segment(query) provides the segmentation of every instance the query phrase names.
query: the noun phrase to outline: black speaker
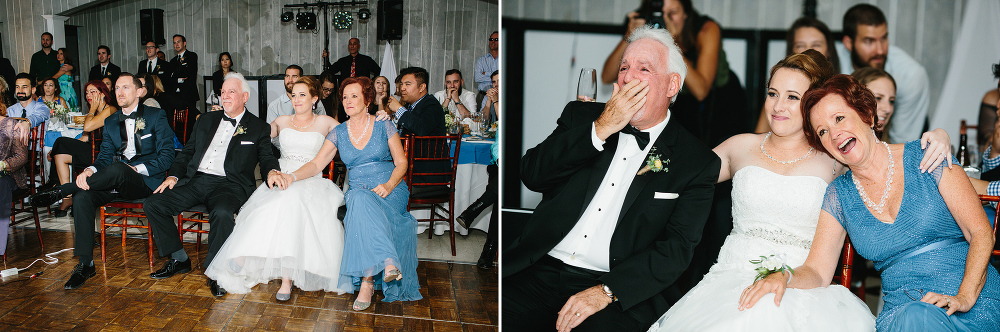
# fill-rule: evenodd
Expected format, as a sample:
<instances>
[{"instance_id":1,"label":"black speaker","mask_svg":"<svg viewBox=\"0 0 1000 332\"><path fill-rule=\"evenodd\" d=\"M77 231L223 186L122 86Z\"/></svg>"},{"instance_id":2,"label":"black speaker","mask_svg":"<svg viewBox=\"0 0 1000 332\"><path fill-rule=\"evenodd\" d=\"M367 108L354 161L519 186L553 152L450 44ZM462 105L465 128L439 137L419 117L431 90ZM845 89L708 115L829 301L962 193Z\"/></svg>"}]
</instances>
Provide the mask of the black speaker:
<instances>
[{"instance_id":1,"label":"black speaker","mask_svg":"<svg viewBox=\"0 0 1000 332\"><path fill-rule=\"evenodd\" d=\"M378 2L377 17L377 34L380 40L401 40L403 32L403 0L384 0Z\"/></svg>"},{"instance_id":2,"label":"black speaker","mask_svg":"<svg viewBox=\"0 0 1000 332\"><path fill-rule=\"evenodd\" d=\"M163 9L140 9L140 42L144 44L150 40L154 41L157 45L162 45L167 44L164 37L163 16Z\"/></svg>"}]
</instances>

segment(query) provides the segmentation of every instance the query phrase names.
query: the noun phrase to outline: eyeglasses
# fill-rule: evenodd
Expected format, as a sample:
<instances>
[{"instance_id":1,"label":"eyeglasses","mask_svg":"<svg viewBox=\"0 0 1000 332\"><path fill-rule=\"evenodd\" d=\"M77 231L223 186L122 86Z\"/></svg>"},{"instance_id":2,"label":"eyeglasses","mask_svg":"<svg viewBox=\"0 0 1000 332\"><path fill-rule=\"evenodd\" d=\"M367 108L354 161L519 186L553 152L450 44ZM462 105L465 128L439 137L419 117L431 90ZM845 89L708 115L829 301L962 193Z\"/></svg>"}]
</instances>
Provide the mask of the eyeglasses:
<instances>
[{"instance_id":1,"label":"eyeglasses","mask_svg":"<svg viewBox=\"0 0 1000 332\"><path fill-rule=\"evenodd\" d=\"M494 42L498 41L500 39L496 38L489 38L489 41Z\"/></svg>"}]
</instances>

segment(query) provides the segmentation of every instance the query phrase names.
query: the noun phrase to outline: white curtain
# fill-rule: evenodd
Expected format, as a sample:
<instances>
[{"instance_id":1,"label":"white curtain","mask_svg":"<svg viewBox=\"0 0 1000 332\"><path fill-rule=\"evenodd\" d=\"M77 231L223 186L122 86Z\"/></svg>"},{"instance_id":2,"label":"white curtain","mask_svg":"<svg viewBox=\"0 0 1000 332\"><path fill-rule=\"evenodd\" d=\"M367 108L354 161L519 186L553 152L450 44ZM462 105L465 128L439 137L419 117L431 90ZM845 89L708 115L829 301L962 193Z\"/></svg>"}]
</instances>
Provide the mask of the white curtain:
<instances>
[{"instance_id":1,"label":"white curtain","mask_svg":"<svg viewBox=\"0 0 1000 332\"><path fill-rule=\"evenodd\" d=\"M393 53L390 43L386 41L385 51L382 60L380 76L384 76L388 79L389 85L389 95L395 94L396 90L395 84L394 84L397 74Z\"/></svg>"},{"instance_id":2,"label":"white curtain","mask_svg":"<svg viewBox=\"0 0 1000 332\"><path fill-rule=\"evenodd\" d=\"M959 37L954 44L945 83L934 114L930 117L929 128L944 128L951 138L953 146L958 145L960 121L964 119L971 124L977 124L982 97L988 90L997 88L997 83L992 74L992 65L1000 60L1000 6L1000 0L969 0L966 5ZM975 132L969 132L969 143L975 142Z\"/></svg>"}]
</instances>

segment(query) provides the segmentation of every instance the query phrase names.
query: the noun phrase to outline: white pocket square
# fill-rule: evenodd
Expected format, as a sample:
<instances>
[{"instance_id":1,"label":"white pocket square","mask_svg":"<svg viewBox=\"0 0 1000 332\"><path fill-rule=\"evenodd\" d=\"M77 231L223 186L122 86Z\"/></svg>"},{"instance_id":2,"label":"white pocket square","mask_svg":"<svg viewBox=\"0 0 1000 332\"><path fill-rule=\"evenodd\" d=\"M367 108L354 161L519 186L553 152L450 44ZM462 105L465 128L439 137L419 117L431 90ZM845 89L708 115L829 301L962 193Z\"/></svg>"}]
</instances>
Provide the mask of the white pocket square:
<instances>
[{"instance_id":1,"label":"white pocket square","mask_svg":"<svg viewBox=\"0 0 1000 332\"><path fill-rule=\"evenodd\" d=\"M240 141L241 145L252 145L255 144L251 141Z\"/></svg>"},{"instance_id":2,"label":"white pocket square","mask_svg":"<svg viewBox=\"0 0 1000 332\"><path fill-rule=\"evenodd\" d=\"M150 134L147 134L140 137L140 139L145 139L152 136L151 132Z\"/></svg>"},{"instance_id":3,"label":"white pocket square","mask_svg":"<svg viewBox=\"0 0 1000 332\"><path fill-rule=\"evenodd\" d=\"M676 193L671 193L655 192L654 195L654 199L675 199L679 197L680 196Z\"/></svg>"}]
</instances>

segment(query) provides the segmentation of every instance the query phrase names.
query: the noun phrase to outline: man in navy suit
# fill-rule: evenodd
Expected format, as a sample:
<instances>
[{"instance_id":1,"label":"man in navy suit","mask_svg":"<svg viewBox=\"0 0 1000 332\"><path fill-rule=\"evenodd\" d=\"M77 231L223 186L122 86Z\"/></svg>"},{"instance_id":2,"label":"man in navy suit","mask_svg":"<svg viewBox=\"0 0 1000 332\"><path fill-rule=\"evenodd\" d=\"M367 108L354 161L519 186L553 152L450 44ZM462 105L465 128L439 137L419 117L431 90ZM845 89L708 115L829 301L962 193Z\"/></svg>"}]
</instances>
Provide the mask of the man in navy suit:
<instances>
[{"instance_id":1,"label":"man in navy suit","mask_svg":"<svg viewBox=\"0 0 1000 332\"><path fill-rule=\"evenodd\" d=\"M389 97L389 110L396 110L395 115L397 123L401 136L412 134L419 136L440 136L446 134L444 111L440 102L433 96L428 94L427 85L429 74L425 69L418 67L408 67L400 71L401 82L399 91L403 102L408 103L409 106L405 107L393 97ZM416 161L413 166L415 172L428 172L441 173L449 171L450 165L447 161ZM433 175L431 176L419 176L412 179L413 183L435 183L448 181L447 176ZM418 151L430 151L429 147L420 147Z\"/></svg>"},{"instance_id":2,"label":"man in navy suit","mask_svg":"<svg viewBox=\"0 0 1000 332\"><path fill-rule=\"evenodd\" d=\"M134 200L149 197L162 182L168 169L174 160L173 133L168 124L165 112L161 109L145 106L139 102L142 86L138 78L129 73L121 73L115 85L116 98L122 109L105 120L101 149L92 166L85 169L76 179L76 183L70 183L30 196L31 204L35 206L48 206L63 196L74 195L75 254L79 257L79 262L65 285L65 289L74 289L79 287L89 278L96 274L93 262L93 236L96 209L116 199Z\"/></svg>"}]
</instances>

